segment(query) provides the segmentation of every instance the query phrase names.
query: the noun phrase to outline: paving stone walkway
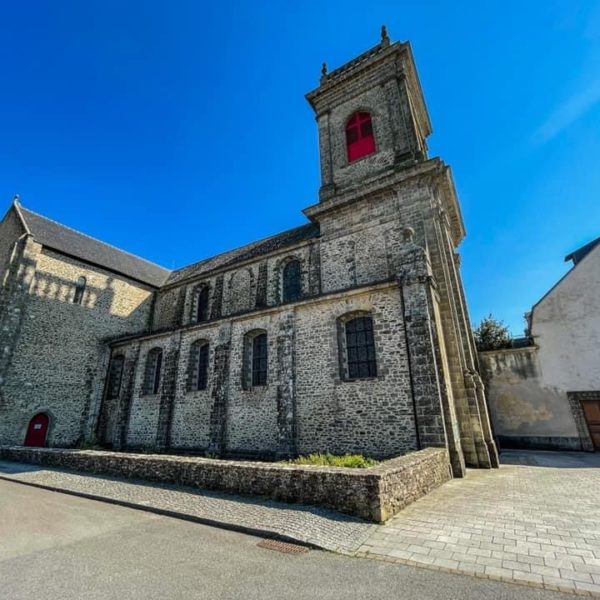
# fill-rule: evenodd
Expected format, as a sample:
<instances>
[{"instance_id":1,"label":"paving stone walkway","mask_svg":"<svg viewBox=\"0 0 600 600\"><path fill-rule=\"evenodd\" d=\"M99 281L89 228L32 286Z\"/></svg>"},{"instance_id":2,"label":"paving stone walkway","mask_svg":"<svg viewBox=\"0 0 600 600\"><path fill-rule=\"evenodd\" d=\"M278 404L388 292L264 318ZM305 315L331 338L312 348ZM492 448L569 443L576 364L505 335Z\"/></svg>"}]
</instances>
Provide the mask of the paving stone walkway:
<instances>
[{"instance_id":1,"label":"paving stone walkway","mask_svg":"<svg viewBox=\"0 0 600 600\"><path fill-rule=\"evenodd\" d=\"M174 513L210 524L215 524L239 530L278 536L314 545L329 550L352 555L378 526L359 519L323 508L232 495L216 492L109 477L90 475L7 461L0 461L0 477L6 479L115 502L130 505Z\"/></svg>"},{"instance_id":2,"label":"paving stone walkway","mask_svg":"<svg viewBox=\"0 0 600 600\"><path fill-rule=\"evenodd\" d=\"M359 551L358 555L376 558L395 559L400 562L531 584L549 589L600 596L600 453L504 452L501 457L503 464L498 471L471 470L465 479L452 480L404 510L385 525L377 528Z\"/></svg>"},{"instance_id":3,"label":"paving stone walkway","mask_svg":"<svg viewBox=\"0 0 600 600\"><path fill-rule=\"evenodd\" d=\"M337 552L530 585L567 592L600 597L600 454L524 452L502 453L500 470L471 470L465 479L452 480L404 510L382 527L331 510L181 487L78 473L32 465L0 461L1 478L175 514L214 524L259 533L281 536Z\"/></svg>"}]
</instances>

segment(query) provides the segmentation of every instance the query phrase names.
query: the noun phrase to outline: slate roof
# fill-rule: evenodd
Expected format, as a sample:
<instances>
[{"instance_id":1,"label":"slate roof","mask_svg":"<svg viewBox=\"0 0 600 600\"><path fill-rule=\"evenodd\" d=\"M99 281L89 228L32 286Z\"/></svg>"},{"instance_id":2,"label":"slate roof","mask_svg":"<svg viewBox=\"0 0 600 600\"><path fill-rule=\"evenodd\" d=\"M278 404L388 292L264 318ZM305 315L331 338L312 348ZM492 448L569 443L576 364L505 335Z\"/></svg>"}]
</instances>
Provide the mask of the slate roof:
<instances>
[{"instance_id":1,"label":"slate roof","mask_svg":"<svg viewBox=\"0 0 600 600\"><path fill-rule=\"evenodd\" d=\"M29 210L19 204L15 204L17 210L23 220L26 227L36 241L46 247L124 275L130 278L155 287L160 287L168 278L170 271L146 260L90 237Z\"/></svg>"},{"instance_id":2,"label":"slate roof","mask_svg":"<svg viewBox=\"0 0 600 600\"><path fill-rule=\"evenodd\" d=\"M572 260L574 265L576 265L592 251L596 246L600 244L600 237L579 248L565 257L565 261Z\"/></svg>"},{"instance_id":3,"label":"slate roof","mask_svg":"<svg viewBox=\"0 0 600 600\"><path fill-rule=\"evenodd\" d=\"M310 223L195 263L174 271L170 271L153 263L86 235L27 209L18 203L14 205L28 231L36 241L48 248L124 275L132 279L157 287L180 282L190 277L202 275L219 268L232 266L239 262L255 258L273 251L300 243L318 236L320 232L318 224Z\"/></svg>"},{"instance_id":4,"label":"slate roof","mask_svg":"<svg viewBox=\"0 0 600 600\"><path fill-rule=\"evenodd\" d=\"M177 283L187 278L205 274L215 269L230 266L242 261L255 258L270 252L293 245L317 237L320 232L319 224L310 223L256 242L251 243L241 247L198 262L178 270L171 272L166 284Z\"/></svg>"}]
</instances>

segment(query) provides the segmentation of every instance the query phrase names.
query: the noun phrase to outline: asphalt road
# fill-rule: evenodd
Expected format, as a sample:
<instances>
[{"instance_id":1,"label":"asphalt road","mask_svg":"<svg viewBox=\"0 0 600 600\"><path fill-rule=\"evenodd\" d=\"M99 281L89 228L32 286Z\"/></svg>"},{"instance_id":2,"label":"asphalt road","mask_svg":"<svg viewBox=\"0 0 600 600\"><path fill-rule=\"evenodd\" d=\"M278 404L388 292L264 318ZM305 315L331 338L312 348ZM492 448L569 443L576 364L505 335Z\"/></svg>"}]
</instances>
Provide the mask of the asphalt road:
<instances>
[{"instance_id":1,"label":"asphalt road","mask_svg":"<svg viewBox=\"0 0 600 600\"><path fill-rule=\"evenodd\" d=\"M0 480L0 600L137 600L237 599L250 600L291 599L448 600L569 599L573 596L502 583L370 560L350 558L314 550L301 554L285 554L257 547L260 538L237 533Z\"/></svg>"}]
</instances>

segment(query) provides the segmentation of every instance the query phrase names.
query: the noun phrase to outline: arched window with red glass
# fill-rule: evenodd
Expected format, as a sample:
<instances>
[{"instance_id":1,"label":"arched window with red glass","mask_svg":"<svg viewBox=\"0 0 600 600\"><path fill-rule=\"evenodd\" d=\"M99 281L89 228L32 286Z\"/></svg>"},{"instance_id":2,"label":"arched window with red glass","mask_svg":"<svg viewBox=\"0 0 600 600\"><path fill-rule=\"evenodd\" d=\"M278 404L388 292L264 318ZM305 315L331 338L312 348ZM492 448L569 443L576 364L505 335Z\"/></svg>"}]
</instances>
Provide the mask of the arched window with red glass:
<instances>
[{"instance_id":1,"label":"arched window with red glass","mask_svg":"<svg viewBox=\"0 0 600 600\"><path fill-rule=\"evenodd\" d=\"M346 140L348 161L352 162L375 152L375 144L371 116L369 112L360 111L353 114L348 121L346 125Z\"/></svg>"}]
</instances>

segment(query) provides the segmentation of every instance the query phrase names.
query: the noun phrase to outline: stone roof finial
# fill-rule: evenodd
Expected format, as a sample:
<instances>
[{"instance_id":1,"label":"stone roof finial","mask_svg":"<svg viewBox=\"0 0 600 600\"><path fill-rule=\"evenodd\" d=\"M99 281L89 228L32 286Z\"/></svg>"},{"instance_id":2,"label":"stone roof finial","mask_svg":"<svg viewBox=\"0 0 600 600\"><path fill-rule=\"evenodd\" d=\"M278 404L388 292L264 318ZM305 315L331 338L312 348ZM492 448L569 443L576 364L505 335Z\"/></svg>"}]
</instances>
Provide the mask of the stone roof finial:
<instances>
[{"instance_id":1,"label":"stone roof finial","mask_svg":"<svg viewBox=\"0 0 600 600\"><path fill-rule=\"evenodd\" d=\"M15 194L13 197L13 203L19 204L20 200L19 194Z\"/></svg>"},{"instance_id":2,"label":"stone roof finial","mask_svg":"<svg viewBox=\"0 0 600 600\"><path fill-rule=\"evenodd\" d=\"M328 68L326 62L324 62L322 63L321 72L321 78L323 79L327 77L328 73Z\"/></svg>"},{"instance_id":3,"label":"stone roof finial","mask_svg":"<svg viewBox=\"0 0 600 600\"><path fill-rule=\"evenodd\" d=\"M389 45L390 44L390 40L387 29L386 25L382 25L381 30L381 45L385 47Z\"/></svg>"}]
</instances>

